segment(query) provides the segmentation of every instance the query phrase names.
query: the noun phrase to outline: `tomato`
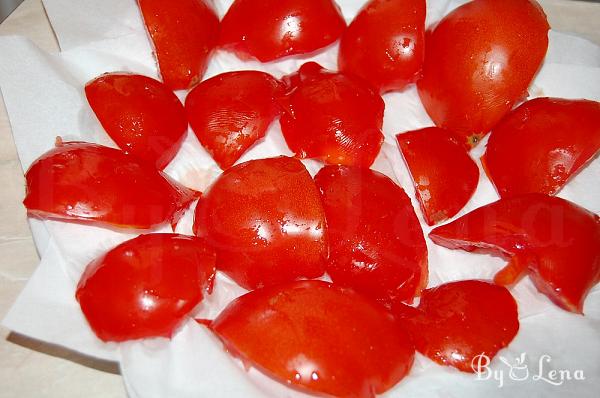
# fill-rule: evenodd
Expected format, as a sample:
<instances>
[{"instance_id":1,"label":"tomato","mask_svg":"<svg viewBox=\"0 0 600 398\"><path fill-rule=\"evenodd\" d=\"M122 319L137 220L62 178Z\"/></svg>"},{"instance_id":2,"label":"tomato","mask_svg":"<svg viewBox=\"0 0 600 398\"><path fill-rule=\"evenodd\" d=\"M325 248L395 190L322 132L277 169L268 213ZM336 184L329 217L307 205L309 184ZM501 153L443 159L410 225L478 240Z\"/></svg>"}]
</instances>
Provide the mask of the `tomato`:
<instances>
[{"instance_id":1,"label":"tomato","mask_svg":"<svg viewBox=\"0 0 600 398\"><path fill-rule=\"evenodd\" d=\"M292 280L302 277L313 278L321 276L325 270L325 259L327 255L326 225L324 212L317 189L309 173L299 160L287 157L246 161L225 171L211 186L197 206L195 214L194 229L195 234L205 239L217 251L217 269L223 271L244 288L251 289Z\"/></svg>"},{"instance_id":2,"label":"tomato","mask_svg":"<svg viewBox=\"0 0 600 398\"><path fill-rule=\"evenodd\" d=\"M224 310L211 325L212 329L221 339L232 354L255 366L280 382L310 392L339 397L360 397L370 398L391 388L409 372L414 359L414 347L409 337L394 319L385 310L354 292L322 281L300 281L256 290L237 299Z\"/></svg>"},{"instance_id":3,"label":"tomato","mask_svg":"<svg viewBox=\"0 0 600 398\"><path fill-rule=\"evenodd\" d=\"M283 134L290 149L300 158L316 158L330 164L359 165L367 167L371 165L378 154L383 141L382 129L384 106L383 99L361 80L326 70L314 62L303 64L298 72L285 78L290 88L287 96L280 101L284 108L280 121Z\"/></svg>"},{"instance_id":4,"label":"tomato","mask_svg":"<svg viewBox=\"0 0 600 398\"><path fill-rule=\"evenodd\" d=\"M428 37L422 78L417 84L422 102L427 112L437 126L453 130L465 145L472 148L512 108L515 103L527 95L527 89L545 57L548 44L548 24L543 10L535 0L474 0L457 8L440 21Z\"/></svg>"},{"instance_id":5,"label":"tomato","mask_svg":"<svg viewBox=\"0 0 600 398\"><path fill-rule=\"evenodd\" d=\"M202 82L191 91L186 98L186 109L191 126L202 144L212 156L222 169L226 169L233 165L240 157L248 149L258 140L263 137L270 123L279 115L280 109L275 99L284 94L284 85L267 73L256 71L238 71L224 73Z\"/></svg>"},{"instance_id":6,"label":"tomato","mask_svg":"<svg viewBox=\"0 0 600 398\"><path fill-rule=\"evenodd\" d=\"M225 49L233 52L241 59L256 58L262 62L266 62L292 55L309 53L324 47L336 41L344 31L346 24L337 5L331 0L235 0L228 10L221 23L220 45Z\"/></svg>"},{"instance_id":7,"label":"tomato","mask_svg":"<svg viewBox=\"0 0 600 398\"><path fill-rule=\"evenodd\" d=\"M417 311L412 312L405 318L401 313L400 318L411 333L418 351L438 363L447 366L452 366L464 372L475 372L477 368L473 366L483 354L492 359L499 350L507 346L517 334L519 327L517 304L511 294L505 287L478 280L465 280L448 283L423 291Z\"/></svg>"},{"instance_id":8,"label":"tomato","mask_svg":"<svg viewBox=\"0 0 600 398\"><path fill-rule=\"evenodd\" d=\"M125 228L148 229L167 222L176 223L187 207L198 194L180 185L151 166L138 162L132 157L119 150L89 143L73 142L71 143L58 143L57 147L45 153L32 164L26 173L26 196L23 202L30 216L68 221L73 221L102 226L113 226Z\"/></svg>"},{"instance_id":9,"label":"tomato","mask_svg":"<svg viewBox=\"0 0 600 398\"><path fill-rule=\"evenodd\" d=\"M421 227L408 197L401 188L386 176L370 169L344 166L326 166L315 176L315 181L321 192L327 221L330 246L330 253L327 265L327 271L334 283L352 288L388 306L399 301L411 301L427 284L428 271L427 262L427 250Z\"/></svg>"},{"instance_id":10,"label":"tomato","mask_svg":"<svg viewBox=\"0 0 600 398\"><path fill-rule=\"evenodd\" d=\"M359 13L341 37L338 61L338 65L341 72L358 76L366 80L382 92L404 89L408 84L412 83L419 77L424 58L424 40L426 7L425 0L401 0L397 1L381 0L370 0Z\"/></svg>"},{"instance_id":11,"label":"tomato","mask_svg":"<svg viewBox=\"0 0 600 398\"><path fill-rule=\"evenodd\" d=\"M146 234L125 242L90 263L83 274L76 291L76 297L89 324L98 337L104 341L121 341L152 337L171 337L177 327L202 299L205 292L210 293L215 275L215 253L202 242L199 238L174 234Z\"/></svg>"},{"instance_id":12,"label":"tomato","mask_svg":"<svg viewBox=\"0 0 600 398\"><path fill-rule=\"evenodd\" d=\"M573 100L554 98L536 98L523 104L507 115L492 131L482 161L491 180L502 197L532 192L554 194L564 186L570 177L576 173L600 151L600 103L586 100Z\"/></svg>"},{"instance_id":13,"label":"tomato","mask_svg":"<svg viewBox=\"0 0 600 398\"><path fill-rule=\"evenodd\" d=\"M190 88L200 81L205 71L209 57L218 40L219 28L219 20L214 11L205 0L179 0L175 3L170 1L158 0L138 0L144 21L154 46L155 53L162 78L165 84L174 90Z\"/></svg>"},{"instance_id":14,"label":"tomato","mask_svg":"<svg viewBox=\"0 0 600 398\"><path fill-rule=\"evenodd\" d=\"M396 136L402 153L411 174L415 187L416 195L427 223L433 225L452 217L462 209L472 196L477 187L479 178L479 169L462 145L449 131L435 127L401 133Z\"/></svg>"},{"instance_id":15,"label":"tomato","mask_svg":"<svg viewBox=\"0 0 600 398\"><path fill-rule=\"evenodd\" d=\"M469 251L479 249L508 257L510 261L506 268L496 274L495 281L504 285L511 284L527 273L539 291L565 310L582 314L584 300L588 292L600 279L600 217L566 200L541 194L533 193L506 198L482 207L450 223L434 229L430 234L430 238L436 243L452 249L463 249Z\"/></svg>"},{"instance_id":16,"label":"tomato","mask_svg":"<svg viewBox=\"0 0 600 398\"><path fill-rule=\"evenodd\" d=\"M161 83L148 77L127 73L106 73L86 84L85 91L88 102L104 128L108 134L122 150L154 165L161 170L175 157L186 135L188 124L183 106L179 100L171 90Z\"/></svg>"}]
</instances>

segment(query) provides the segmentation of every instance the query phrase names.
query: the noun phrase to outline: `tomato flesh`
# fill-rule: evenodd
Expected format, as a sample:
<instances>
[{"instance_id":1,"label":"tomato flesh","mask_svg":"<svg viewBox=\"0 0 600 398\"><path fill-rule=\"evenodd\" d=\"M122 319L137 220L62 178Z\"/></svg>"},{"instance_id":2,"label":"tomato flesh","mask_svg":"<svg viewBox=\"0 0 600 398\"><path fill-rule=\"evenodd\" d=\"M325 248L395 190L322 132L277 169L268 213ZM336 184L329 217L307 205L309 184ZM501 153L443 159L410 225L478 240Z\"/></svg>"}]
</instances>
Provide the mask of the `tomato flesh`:
<instances>
[{"instance_id":1,"label":"tomato flesh","mask_svg":"<svg viewBox=\"0 0 600 398\"><path fill-rule=\"evenodd\" d=\"M224 310L211 325L212 329L221 339L230 352L283 383L309 392L339 397L357 397L371 398L391 388L409 372L413 362L414 348L410 339L403 329L385 310L354 292L322 281L301 281L256 290L237 299Z\"/></svg>"},{"instance_id":2,"label":"tomato flesh","mask_svg":"<svg viewBox=\"0 0 600 398\"><path fill-rule=\"evenodd\" d=\"M209 57L217 42L219 33L219 20L213 9L209 6L205 0L180 0L176 2L160 0L138 0L142 15L153 44L161 76L165 84L174 90L191 88L200 81L205 71Z\"/></svg>"},{"instance_id":3,"label":"tomato flesh","mask_svg":"<svg viewBox=\"0 0 600 398\"><path fill-rule=\"evenodd\" d=\"M526 96L528 87L544 59L548 45L548 24L542 8L533 0L474 0L457 8L441 20L427 39L423 76L417 83L422 102L427 112L436 125L456 132L459 139L469 148L475 146L486 133L520 100Z\"/></svg>"},{"instance_id":4,"label":"tomato flesh","mask_svg":"<svg viewBox=\"0 0 600 398\"><path fill-rule=\"evenodd\" d=\"M427 250L421 227L408 197L401 188L383 174L364 168L341 166L326 166L315 176L315 181L321 192L327 220L330 248L327 272L335 283L352 288L388 306L399 301L411 301L427 284L428 273L427 258Z\"/></svg>"},{"instance_id":5,"label":"tomato flesh","mask_svg":"<svg viewBox=\"0 0 600 398\"><path fill-rule=\"evenodd\" d=\"M450 223L434 229L430 234L430 238L436 243L452 249L474 250L481 249L508 257L510 261L507 267L496 275L495 282L503 284L513 284L520 276L527 273L539 291L565 310L582 314L584 300L588 292L600 279L600 217L566 200L541 194L533 193L505 198L477 209Z\"/></svg>"},{"instance_id":6,"label":"tomato flesh","mask_svg":"<svg viewBox=\"0 0 600 398\"><path fill-rule=\"evenodd\" d=\"M414 82L419 77L424 58L425 15L426 11L425 0L403 0L399 1L379 0L373 0L366 4L345 31L341 39L338 60L338 65L341 72L358 76L367 81L382 92L404 89L407 85Z\"/></svg>"},{"instance_id":7,"label":"tomato flesh","mask_svg":"<svg viewBox=\"0 0 600 398\"><path fill-rule=\"evenodd\" d=\"M31 216L69 221L76 221L93 225L140 229L149 229L168 222L172 224L177 222L187 206L197 197L197 193L176 183L167 176L153 167L136 161L133 157L119 150L94 144L75 142L73 143L59 143L57 147L47 152L35 161L26 173L26 196L23 203Z\"/></svg>"},{"instance_id":8,"label":"tomato flesh","mask_svg":"<svg viewBox=\"0 0 600 398\"><path fill-rule=\"evenodd\" d=\"M462 209L472 196L477 187L479 178L479 170L476 164L464 148L452 134L443 129L433 127L399 134L396 136L402 153L411 174L417 196L425 219L428 225L433 225L452 217Z\"/></svg>"},{"instance_id":9,"label":"tomato flesh","mask_svg":"<svg viewBox=\"0 0 600 398\"><path fill-rule=\"evenodd\" d=\"M346 28L346 24L337 5L331 0L235 0L228 10L221 23L220 45L225 49L234 52L240 59L256 58L262 62L272 61L286 56L309 53L329 45L338 39Z\"/></svg>"},{"instance_id":10,"label":"tomato flesh","mask_svg":"<svg viewBox=\"0 0 600 398\"><path fill-rule=\"evenodd\" d=\"M263 137L269 125L281 113L276 99L284 94L284 85L267 73L255 71L239 71L220 74L202 82L193 89L186 98L186 109L191 126L199 140L223 170L233 165L256 141Z\"/></svg>"},{"instance_id":11,"label":"tomato flesh","mask_svg":"<svg viewBox=\"0 0 600 398\"><path fill-rule=\"evenodd\" d=\"M229 168L211 186L197 206L195 214L194 229L195 234L205 239L217 252L217 269L223 271L244 288L251 289L292 280L302 277L313 278L321 276L325 270L325 259L327 255L326 227L325 216L318 191L309 173L299 160L287 157L248 161Z\"/></svg>"},{"instance_id":12,"label":"tomato flesh","mask_svg":"<svg viewBox=\"0 0 600 398\"><path fill-rule=\"evenodd\" d=\"M122 150L154 165L159 169L163 169L176 155L184 140L188 124L183 106L179 100L171 90L161 83L148 77L127 73L106 73L86 84L85 91L88 102L107 133Z\"/></svg>"},{"instance_id":13,"label":"tomato flesh","mask_svg":"<svg viewBox=\"0 0 600 398\"><path fill-rule=\"evenodd\" d=\"M98 337L104 341L122 341L153 337L170 337L185 317L202 299L205 292L210 292L215 276L215 253L199 238L175 234L146 234L125 242L90 263L82 276L77 289L76 297L88 322Z\"/></svg>"},{"instance_id":14,"label":"tomato flesh","mask_svg":"<svg viewBox=\"0 0 600 398\"><path fill-rule=\"evenodd\" d=\"M482 161L490 178L501 197L536 192L553 195L565 185L571 176L578 172L591 159L600 151L600 103L594 101L551 98L536 98L521 105L506 116L492 131Z\"/></svg>"},{"instance_id":15,"label":"tomato flesh","mask_svg":"<svg viewBox=\"0 0 600 398\"><path fill-rule=\"evenodd\" d=\"M384 104L383 99L364 82L346 75L326 70L314 62L310 62L303 65L298 72L286 78L289 88L288 94L281 101L283 112L280 119L283 135L290 149L300 158L315 158L329 164L358 165L366 167L370 166L379 152L383 141L382 126L383 122Z\"/></svg>"}]
</instances>

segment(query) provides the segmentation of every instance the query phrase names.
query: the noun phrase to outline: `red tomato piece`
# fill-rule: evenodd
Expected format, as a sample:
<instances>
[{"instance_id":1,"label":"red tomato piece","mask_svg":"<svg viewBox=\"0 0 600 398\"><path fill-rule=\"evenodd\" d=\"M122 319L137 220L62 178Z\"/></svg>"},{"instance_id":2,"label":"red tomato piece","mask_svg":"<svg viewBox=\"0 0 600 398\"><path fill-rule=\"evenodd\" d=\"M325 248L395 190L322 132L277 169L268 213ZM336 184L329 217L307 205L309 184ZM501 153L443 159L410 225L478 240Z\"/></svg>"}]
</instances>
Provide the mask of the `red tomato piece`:
<instances>
[{"instance_id":1,"label":"red tomato piece","mask_svg":"<svg viewBox=\"0 0 600 398\"><path fill-rule=\"evenodd\" d=\"M338 65L341 72L358 76L369 82L381 92L404 89L407 85L416 81L420 74L424 58L424 44L426 7L425 0L371 0L359 13L341 37L338 61Z\"/></svg>"},{"instance_id":2,"label":"red tomato piece","mask_svg":"<svg viewBox=\"0 0 600 398\"><path fill-rule=\"evenodd\" d=\"M426 221L430 226L452 217L462 209L470 199L477 188L479 177L479 169L462 144L450 133L443 129L432 127L400 134L396 136L402 153L410 171L421 208Z\"/></svg>"},{"instance_id":3,"label":"red tomato piece","mask_svg":"<svg viewBox=\"0 0 600 398\"><path fill-rule=\"evenodd\" d=\"M552 98L537 98L526 102L507 115L492 131L482 161L490 178L501 197L533 192L543 193L553 195L565 185L570 177L579 171L591 159L600 151L600 103L595 101Z\"/></svg>"},{"instance_id":4,"label":"red tomato piece","mask_svg":"<svg viewBox=\"0 0 600 398\"><path fill-rule=\"evenodd\" d=\"M461 249L469 251L480 249L505 256L511 260L508 266L496 275L495 282L503 284L512 284L525 273L529 275L539 291L565 310L582 314L584 300L588 292L600 279L600 217L566 200L541 194L533 193L505 198L477 209L450 223L434 229L430 234L430 238L436 243L452 249Z\"/></svg>"},{"instance_id":5,"label":"red tomato piece","mask_svg":"<svg viewBox=\"0 0 600 398\"><path fill-rule=\"evenodd\" d=\"M350 397L371 398L391 388L409 372L414 358L414 347L407 333L385 310L354 292L322 281L301 281L256 290L241 297L230 304L211 325L212 330L220 337L228 351L283 383L309 392L339 397Z\"/></svg>"},{"instance_id":6,"label":"red tomato piece","mask_svg":"<svg viewBox=\"0 0 600 398\"><path fill-rule=\"evenodd\" d=\"M160 0L138 0L144 21L153 43L161 76L165 84L174 90L190 88L200 81L205 71L209 57L217 42L219 31L219 20L213 9L209 6L205 0L180 0L176 2Z\"/></svg>"},{"instance_id":7,"label":"red tomato piece","mask_svg":"<svg viewBox=\"0 0 600 398\"><path fill-rule=\"evenodd\" d=\"M413 298L427 285L428 273L427 250L421 227L415 214L410 200L401 188L383 174L364 168L340 166L326 166L315 176L315 181L321 192L327 221L330 249L327 271L335 283L352 288L388 306L400 301L412 302Z\"/></svg>"},{"instance_id":8,"label":"red tomato piece","mask_svg":"<svg viewBox=\"0 0 600 398\"><path fill-rule=\"evenodd\" d=\"M409 313L405 312L399 317L411 333L418 351L441 365L452 366L464 372L475 372L479 358L485 363L484 355L491 360L499 350L507 346L517 334L519 327L517 304L511 294L505 287L487 282L475 280L465 280L445 284L423 291L418 309Z\"/></svg>"},{"instance_id":9,"label":"red tomato piece","mask_svg":"<svg viewBox=\"0 0 600 398\"><path fill-rule=\"evenodd\" d=\"M186 109L191 126L200 141L223 170L233 165L256 141L263 137L270 123L279 115L280 111L276 99L284 94L285 89L282 83L267 73L256 71L238 71L224 73L204 81L194 88L188 95L186 99Z\"/></svg>"},{"instance_id":10,"label":"red tomato piece","mask_svg":"<svg viewBox=\"0 0 600 398\"><path fill-rule=\"evenodd\" d=\"M329 45L338 39L346 28L346 24L337 5L331 0L235 0L228 10L221 23L220 45L227 50L234 52L240 59L256 58L263 63L291 55L309 53Z\"/></svg>"},{"instance_id":11,"label":"red tomato piece","mask_svg":"<svg viewBox=\"0 0 600 398\"><path fill-rule=\"evenodd\" d=\"M45 153L32 164L26 173L26 196L23 202L31 216L69 221L77 221L94 225L141 229L148 229L167 222L176 223L190 203L197 197L198 193L182 186L151 166L138 162L132 157L119 150L89 143L72 142L70 143L58 143L57 147Z\"/></svg>"},{"instance_id":12,"label":"red tomato piece","mask_svg":"<svg viewBox=\"0 0 600 398\"><path fill-rule=\"evenodd\" d=\"M244 288L251 289L293 280L301 277L312 278L321 276L325 270L325 259L327 255L326 226L325 217L318 191L309 173L299 160L287 157L246 161L225 171L208 190L196 208L194 227L195 234L204 238L217 251L217 268L227 274Z\"/></svg>"},{"instance_id":13,"label":"red tomato piece","mask_svg":"<svg viewBox=\"0 0 600 398\"><path fill-rule=\"evenodd\" d=\"M377 156L383 141L382 126L383 122L384 104L383 99L361 80L326 70L314 62L310 62L303 65L298 72L286 78L290 89L286 97L281 100L284 109L280 121L283 134L290 149L300 158L316 158L330 164L358 165L369 167Z\"/></svg>"},{"instance_id":14,"label":"red tomato piece","mask_svg":"<svg viewBox=\"0 0 600 398\"><path fill-rule=\"evenodd\" d=\"M163 169L176 155L184 139L188 124L183 106L175 94L168 88L160 82L145 76L127 73L106 73L86 84L85 91L88 102L107 133L122 150L154 165L159 169Z\"/></svg>"},{"instance_id":15,"label":"red tomato piece","mask_svg":"<svg viewBox=\"0 0 600 398\"><path fill-rule=\"evenodd\" d=\"M210 293L215 275L215 253L199 238L175 234L146 234L125 242L90 263L82 275L76 293L76 297L89 324L98 337L104 341L121 341L152 337L170 337L185 317L202 299L205 291Z\"/></svg>"},{"instance_id":16,"label":"red tomato piece","mask_svg":"<svg viewBox=\"0 0 600 398\"><path fill-rule=\"evenodd\" d=\"M514 103L527 96L527 89L545 57L548 44L548 24L543 10L535 0L473 0L459 7L443 18L428 37L422 78L417 84L423 105L436 125L457 132L459 138L469 147L475 146L480 140L512 107Z\"/></svg>"}]
</instances>

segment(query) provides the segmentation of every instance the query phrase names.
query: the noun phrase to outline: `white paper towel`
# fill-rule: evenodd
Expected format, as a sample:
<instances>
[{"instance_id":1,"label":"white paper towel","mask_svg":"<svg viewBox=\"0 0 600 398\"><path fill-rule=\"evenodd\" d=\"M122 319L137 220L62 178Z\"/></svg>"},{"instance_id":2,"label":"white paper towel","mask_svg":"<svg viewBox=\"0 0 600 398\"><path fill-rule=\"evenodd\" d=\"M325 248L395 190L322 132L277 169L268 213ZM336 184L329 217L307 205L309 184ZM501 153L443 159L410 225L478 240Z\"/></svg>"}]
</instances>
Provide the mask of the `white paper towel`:
<instances>
[{"instance_id":1,"label":"white paper towel","mask_svg":"<svg viewBox=\"0 0 600 398\"><path fill-rule=\"evenodd\" d=\"M172 340L158 339L120 344L103 344L91 332L74 298L74 289L84 267L93 257L136 235L87 226L48 221L32 221L32 230L42 257L40 265L3 322L10 329L96 357L120 361L128 392L133 397L299 397L304 395L278 384L254 370L246 373L241 365L226 354L216 338L191 319ZM43 0L63 52L58 55L45 54L23 37L0 37L0 83L23 168L52 146L56 136L113 145L86 103L82 87L87 81L102 73L112 71L130 71L157 77L156 65L134 0L78 0ZM512 363L524 352L531 376L525 381L510 380L508 367L498 360L492 365L495 370L504 372L503 388L498 388L498 380L477 380L475 376L437 365L420 355L410 375L385 396L461 397L487 394L491 396L563 396L566 392L590 395L600 387L600 288L595 288L586 301L584 317L563 312L536 291L526 277L513 291L519 305L521 329L514 342L500 354ZM531 89L531 96L556 96L600 100L600 48L583 39L551 31L547 58ZM411 180L395 143L395 133L432 125L413 86L404 92L384 95L386 109L384 123L385 142L374 168L394 178L407 192L418 210ZM491 277L505 262L499 258L444 249L427 240L429 252L430 286L453 280ZM165 171L188 186L202 190L221 172L190 131L180 152ZM228 70L255 69L267 71L278 77L292 72L310 58L329 68L336 68L336 44L319 53L265 64L241 61L231 54L218 51L210 64L206 78ZM596 159L558 194L598 213L600 209L600 159ZM231 300L245 291L219 274L214 295L199 306L197 315L212 318ZM244 155L240 161L291 153L285 144L278 123L273 123L265 139ZM539 372L539 360L546 353L553 359L542 371L551 369L583 370L586 380L565 381L560 387L532 376ZM460 215L497 199L497 195L482 171L478 191ZM429 0L428 5L428 26L464 1ZM338 1L346 19L351 20L365 0ZM178 232L191 234L192 212L190 208L178 227ZM220 16L225 12L232 0L214 1ZM321 167L317 161L305 161L313 175ZM484 150L485 141L472 152L476 160ZM422 222L425 234L431 229Z\"/></svg>"}]
</instances>

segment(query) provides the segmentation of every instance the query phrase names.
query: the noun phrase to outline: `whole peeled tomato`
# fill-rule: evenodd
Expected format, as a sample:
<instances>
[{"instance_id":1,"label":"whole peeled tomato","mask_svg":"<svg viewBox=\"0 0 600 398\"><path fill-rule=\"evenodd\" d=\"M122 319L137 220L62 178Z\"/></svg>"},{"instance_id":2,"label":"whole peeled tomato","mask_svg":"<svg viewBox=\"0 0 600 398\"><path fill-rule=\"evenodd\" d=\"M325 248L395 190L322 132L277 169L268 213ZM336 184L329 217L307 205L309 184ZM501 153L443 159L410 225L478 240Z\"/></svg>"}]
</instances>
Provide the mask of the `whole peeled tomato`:
<instances>
[{"instance_id":1,"label":"whole peeled tomato","mask_svg":"<svg viewBox=\"0 0 600 398\"><path fill-rule=\"evenodd\" d=\"M176 2L160 0L138 0L143 19L153 44L161 77L165 84L174 90L191 88L200 81L204 73L211 53L217 43L219 32L219 20L215 12L206 0L177 0Z\"/></svg>"},{"instance_id":2,"label":"whole peeled tomato","mask_svg":"<svg viewBox=\"0 0 600 398\"><path fill-rule=\"evenodd\" d=\"M315 158L329 164L357 165L369 167L379 153L383 140L382 128L384 108L383 99L365 82L360 79L324 69L313 61L302 65L299 71L285 78L289 88L287 95L280 100L283 110L280 120L283 135L289 148L300 158Z\"/></svg>"},{"instance_id":3,"label":"whole peeled tomato","mask_svg":"<svg viewBox=\"0 0 600 398\"><path fill-rule=\"evenodd\" d=\"M536 193L507 197L479 208L449 223L432 230L429 236L435 243L452 249L477 250L494 253L509 258L509 264L494 277L496 282L505 285L513 284L525 274L529 275L536 288L564 310L582 314L584 301L588 293L600 280L600 217L564 199Z\"/></svg>"},{"instance_id":4,"label":"whole peeled tomato","mask_svg":"<svg viewBox=\"0 0 600 398\"><path fill-rule=\"evenodd\" d=\"M414 82L420 75L423 62L425 49L424 45L426 5L424 0L370 0L359 13L345 31L340 41L340 47L338 59L338 65L341 72L358 76L369 82L381 92L404 89L407 85Z\"/></svg>"},{"instance_id":5,"label":"whole peeled tomato","mask_svg":"<svg viewBox=\"0 0 600 398\"><path fill-rule=\"evenodd\" d=\"M191 91L186 98L186 109L191 126L197 137L221 168L225 170L231 166L258 140L264 136L267 129L271 123L280 113L280 108L276 101L285 91L282 83L267 73L256 71L236 71L218 75L202 82Z\"/></svg>"},{"instance_id":6,"label":"whole peeled tomato","mask_svg":"<svg viewBox=\"0 0 600 398\"><path fill-rule=\"evenodd\" d=\"M57 147L45 153L32 164L26 173L26 196L23 202L30 216L68 221L76 221L87 224L102 226L141 229L149 229L167 223L175 224L189 205L199 194L182 186L147 163L140 163L132 156L126 154L120 150L89 143L73 142L69 143L58 143Z\"/></svg>"},{"instance_id":7,"label":"whole peeled tomato","mask_svg":"<svg viewBox=\"0 0 600 398\"><path fill-rule=\"evenodd\" d=\"M85 91L88 102L107 133L122 150L154 165L159 169L163 169L176 155L186 135L188 124L184 108L179 100L171 90L160 82L145 76L128 73L105 73L86 84Z\"/></svg>"},{"instance_id":8,"label":"whole peeled tomato","mask_svg":"<svg viewBox=\"0 0 600 398\"><path fill-rule=\"evenodd\" d=\"M234 53L242 59L255 58L262 62L272 61L290 55L310 53L326 46L337 40L347 26L334 0L235 0L228 10L221 23L221 30L219 42L221 47Z\"/></svg>"},{"instance_id":9,"label":"whole peeled tomato","mask_svg":"<svg viewBox=\"0 0 600 398\"><path fill-rule=\"evenodd\" d=\"M436 125L456 132L459 139L468 147L473 147L520 100L527 96L527 90L545 56L548 45L548 24L543 10L535 0L474 0L457 8L441 20L427 39L423 76L417 83L420 96L425 109Z\"/></svg>"},{"instance_id":10,"label":"whole peeled tomato","mask_svg":"<svg viewBox=\"0 0 600 398\"><path fill-rule=\"evenodd\" d=\"M326 225L325 216L317 188L307 170L299 160L287 157L265 159L253 160L233 166L225 171L213 184L196 207L194 225L195 234L205 239L217 252L217 269L223 271L244 288L251 289L302 278L313 278L321 276L325 270L325 259L327 255Z\"/></svg>"},{"instance_id":11,"label":"whole peeled tomato","mask_svg":"<svg viewBox=\"0 0 600 398\"><path fill-rule=\"evenodd\" d=\"M400 321L410 331L418 351L438 363L447 366L452 366L464 372L477 372L477 363L488 365L487 361L492 359L499 350L507 346L517 334L519 327L517 303L507 288L488 282L476 280L464 280L444 284L423 291L418 308L414 312L410 306L398 313Z\"/></svg>"},{"instance_id":12,"label":"whole peeled tomato","mask_svg":"<svg viewBox=\"0 0 600 398\"><path fill-rule=\"evenodd\" d=\"M488 141L482 161L489 177L502 197L533 192L543 193L553 195L567 183L569 178L585 166L600 150L600 103L594 101L553 98L537 98L524 103L510 113L493 129Z\"/></svg>"},{"instance_id":13,"label":"whole peeled tomato","mask_svg":"<svg viewBox=\"0 0 600 398\"><path fill-rule=\"evenodd\" d=\"M211 328L220 337L228 351L286 385L321 395L344 397L373 398L394 386L410 371L414 356L414 347L407 333L384 309L351 290L321 281L299 281L256 290L245 295L232 302L212 323Z\"/></svg>"},{"instance_id":14,"label":"whole peeled tomato","mask_svg":"<svg viewBox=\"0 0 600 398\"><path fill-rule=\"evenodd\" d=\"M202 299L205 293L211 291L215 275L215 254L200 238L174 234L146 234L122 243L88 265L82 276L77 289L76 297L89 324L98 337L104 341L121 341L153 337L171 337L177 327Z\"/></svg>"},{"instance_id":15,"label":"whole peeled tomato","mask_svg":"<svg viewBox=\"0 0 600 398\"><path fill-rule=\"evenodd\" d=\"M401 301L411 302L427 284L428 272L427 249L420 224L416 216L410 200L401 187L384 175L366 168L339 166L325 166L315 177L315 181L321 192L327 220L330 252L327 264L327 271L334 283L350 287L387 306L391 306Z\"/></svg>"},{"instance_id":16,"label":"whole peeled tomato","mask_svg":"<svg viewBox=\"0 0 600 398\"><path fill-rule=\"evenodd\" d=\"M477 188L479 177L479 169L464 147L448 130L432 127L399 134L396 136L403 156L408 166L415 187L416 195L427 223L433 225L452 217L462 209L470 199Z\"/></svg>"}]
</instances>

